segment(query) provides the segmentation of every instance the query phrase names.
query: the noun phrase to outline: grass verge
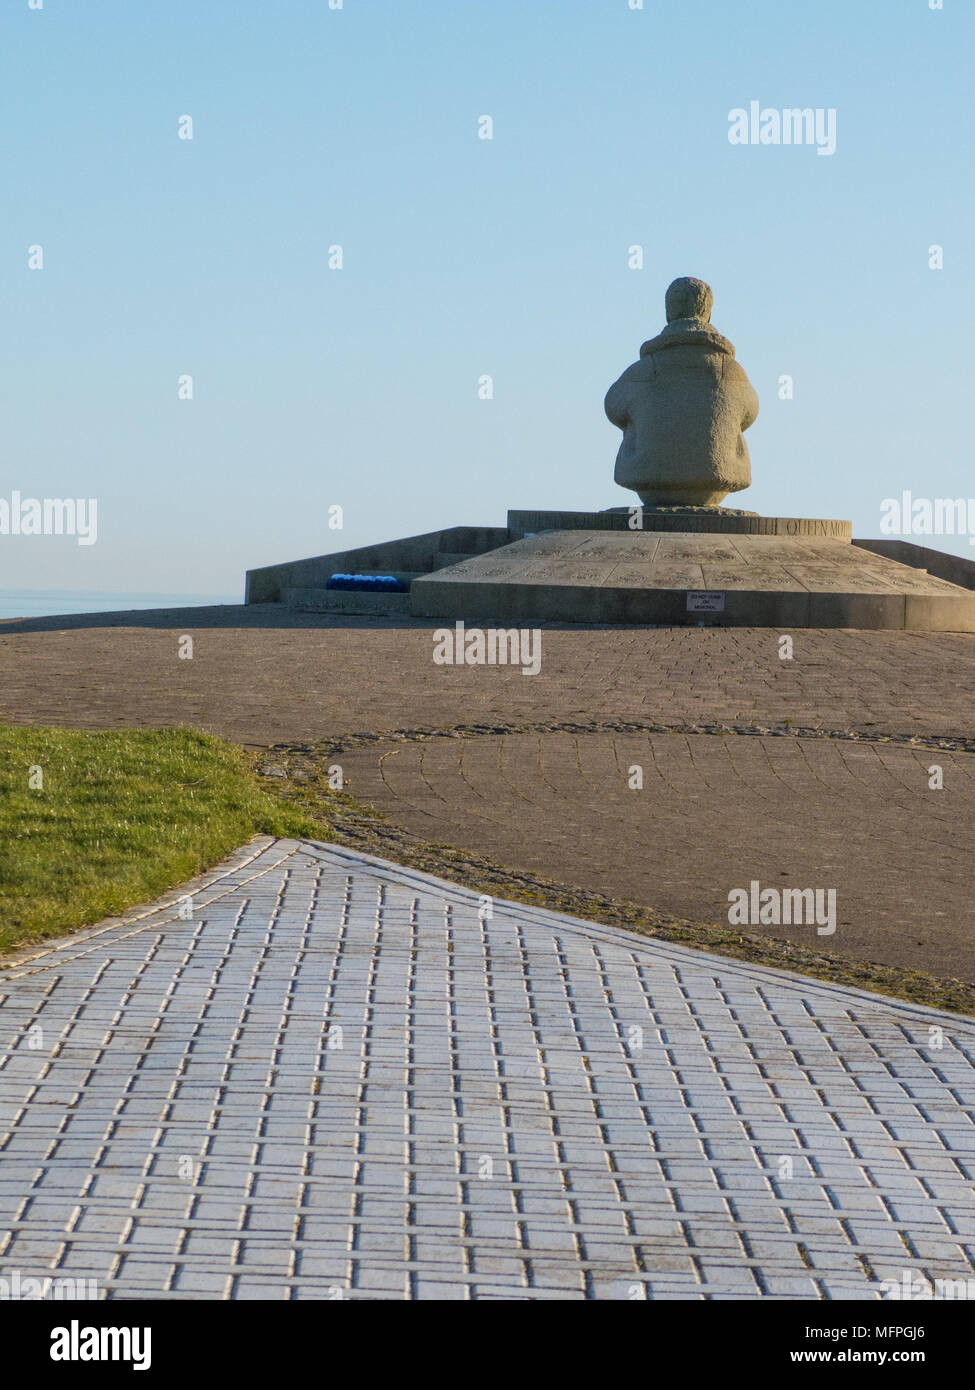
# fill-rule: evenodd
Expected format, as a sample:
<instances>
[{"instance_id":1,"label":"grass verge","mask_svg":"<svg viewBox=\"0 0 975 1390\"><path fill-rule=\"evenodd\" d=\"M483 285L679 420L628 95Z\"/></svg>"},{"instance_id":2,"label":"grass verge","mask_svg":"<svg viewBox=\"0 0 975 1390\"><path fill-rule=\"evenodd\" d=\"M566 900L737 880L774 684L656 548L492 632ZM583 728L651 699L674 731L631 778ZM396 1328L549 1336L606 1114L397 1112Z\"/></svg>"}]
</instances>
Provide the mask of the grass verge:
<instances>
[{"instance_id":1,"label":"grass verge","mask_svg":"<svg viewBox=\"0 0 975 1390\"><path fill-rule=\"evenodd\" d=\"M88 732L0 725L0 953L65 933L148 900L207 869L258 833L326 839L327 831L294 806L281 801L260 784L246 751L217 738L187 729Z\"/></svg>"},{"instance_id":2,"label":"grass verge","mask_svg":"<svg viewBox=\"0 0 975 1390\"><path fill-rule=\"evenodd\" d=\"M465 849L423 841L347 795L330 790L326 769L331 755L304 747L267 749L259 761L275 775L258 775L258 760L239 747L189 729L83 732L0 725L0 957L14 948L60 935L149 900L206 870L256 834L331 840L484 892L756 964L776 966L825 980L975 1016L975 984L870 962L856 962L725 925L681 919L628 900L610 898L534 874L512 870Z\"/></svg>"}]
</instances>

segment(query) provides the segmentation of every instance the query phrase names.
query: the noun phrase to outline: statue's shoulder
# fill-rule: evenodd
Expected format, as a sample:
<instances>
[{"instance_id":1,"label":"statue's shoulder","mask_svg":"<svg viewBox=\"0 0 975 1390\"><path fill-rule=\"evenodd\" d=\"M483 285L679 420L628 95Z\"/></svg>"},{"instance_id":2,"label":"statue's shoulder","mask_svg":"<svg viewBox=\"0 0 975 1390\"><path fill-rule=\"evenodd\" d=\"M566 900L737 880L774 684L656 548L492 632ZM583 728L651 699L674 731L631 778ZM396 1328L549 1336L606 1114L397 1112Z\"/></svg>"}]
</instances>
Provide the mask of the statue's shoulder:
<instances>
[{"instance_id":1,"label":"statue's shoulder","mask_svg":"<svg viewBox=\"0 0 975 1390\"><path fill-rule=\"evenodd\" d=\"M698 322L691 324L685 321L680 324L670 324L654 338L644 343L640 350L641 358L648 357L678 347L695 347L734 358L735 350L731 342L711 326Z\"/></svg>"},{"instance_id":2,"label":"statue's shoulder","mask_svg":"<svg viewBox=\"0 0 975 1390\"><path fill-rule=\"evenodd\" d=\"M645 381L654 375L654 369L652 361L642 358L628 366L618 379L614 386L624 385L635 382Z\"/></svg>"},{"instance_id":3,"label":"statue's shoulder","mask_svg":"<svg viewBox=\"0 0 975 1390\"><path fill-rule=\"evenodd\" d=\"M745 370L734 357L724 358L722 373L725 380L747 388L752 389L750 381Z\"/></svg>"}]
</instances>

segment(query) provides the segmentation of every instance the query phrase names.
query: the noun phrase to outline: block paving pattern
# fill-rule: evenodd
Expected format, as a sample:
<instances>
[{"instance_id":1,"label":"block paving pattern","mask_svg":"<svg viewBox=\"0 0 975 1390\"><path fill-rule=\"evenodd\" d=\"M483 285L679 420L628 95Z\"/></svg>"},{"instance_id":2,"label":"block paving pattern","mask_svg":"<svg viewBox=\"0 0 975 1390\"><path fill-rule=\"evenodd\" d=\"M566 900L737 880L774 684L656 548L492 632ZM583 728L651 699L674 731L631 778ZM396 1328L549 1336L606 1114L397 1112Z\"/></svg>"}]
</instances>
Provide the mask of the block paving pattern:
<instances>
[{"instance_id":1,"label":"block paving pattern","mask_svg":"<svg viewBox=\"0 0 975 1390\"><path fill-rule=\"evenodd\" d=\"M778 629L542 627L542 663L539 675L526 678L518 667L437 666L431 660L438 621L376 620L296 613L278 604L0 621L0 721L86 728L153 727L182 721L251 746L324 739L352 731L451 726L470 722L626 719L791 723L816 727L975 735L975 634L890 631L804 630L794 633L794 660L780 660ZM194 659L179 660L180 636L193 635Z\"/></svg>"},{"instance_id":2,"label":"block paving pattern","mask_svg":"<svg viewBox=\"0 0 975 1390\"><path fill-rule=\"evenodd\" d=\"M262 839L192 891L192 917L183 920L176 897L20 957L0 975L0 1277L95 1279L101 1298L879 1299L886 1279L975 1279L975 1021L733 962L522 905L483 901L466 889L338 847Z\"/></svg>"},{"instance_id":3,"label":"block paving pattern","mask_svg":"<svg viewBox=\"0 0 975 1390\"><path fill-rule=\"evenodd\" d=\"M470 849L507 866L700 921L727 922L728 892L757 880L764 886L836 889L837 929L819 936L814 927L768 929L771 934L842 957L928 971L941 978L972 979L971 868L975 842L975 754L893 743L736 734L646 733L632 731L595 733L491 732L372 743L338 751L321 762L341 764L347 791L421 839ZM930 768L942 770L943 787L932 790ZM643 786L630 786L633 768L639 768Z\"/></svg>"}]
</instances>

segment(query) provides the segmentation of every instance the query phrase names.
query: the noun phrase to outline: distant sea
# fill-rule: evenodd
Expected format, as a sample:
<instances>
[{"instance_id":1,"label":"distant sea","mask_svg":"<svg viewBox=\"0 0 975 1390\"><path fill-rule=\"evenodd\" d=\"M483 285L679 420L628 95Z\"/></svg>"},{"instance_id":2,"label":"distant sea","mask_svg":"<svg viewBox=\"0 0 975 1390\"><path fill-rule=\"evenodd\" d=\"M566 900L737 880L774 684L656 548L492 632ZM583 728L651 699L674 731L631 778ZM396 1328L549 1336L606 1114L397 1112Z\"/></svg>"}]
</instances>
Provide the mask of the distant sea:
<instances>
[{"instance_id":1,"label":"distant sea","mask_svg":"<svg viewBox=\"0 0 975 1390\"><path fill-rule=\"evenodd\" d=\"M0 589L0 619L40 617L119 611L242 603L244 595L164 594L104 592L98 591L36 591Z\"/></svg>"}]
</instances>

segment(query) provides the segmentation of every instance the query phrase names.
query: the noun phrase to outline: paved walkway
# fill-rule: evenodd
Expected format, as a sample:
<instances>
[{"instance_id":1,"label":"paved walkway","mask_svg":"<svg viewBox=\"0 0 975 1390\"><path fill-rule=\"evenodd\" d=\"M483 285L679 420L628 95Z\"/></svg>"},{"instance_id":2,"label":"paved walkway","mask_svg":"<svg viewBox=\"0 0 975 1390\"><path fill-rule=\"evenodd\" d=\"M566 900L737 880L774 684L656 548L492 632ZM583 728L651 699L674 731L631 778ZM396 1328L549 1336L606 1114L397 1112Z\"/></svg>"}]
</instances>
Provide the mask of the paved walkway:
<instances>
[{"instance_id":1,"label":"paved walkway","mask_svg":"<svg viewBox=\"0 0 975 1390\"><path fill-rule=\"evenodd\" d=\"M22 957L0 977L0 1277L96 1279L101 1296L200 1298L880 1298L884 1279L975 1279L975 1022L733 962L511 903L484 904L463 888L345 850L300 842L260 840L194 889L191 920L181 920L174 898Z\"/></svg>"},{"instance_id":2,"label":"paved walkway","mask_svg":"<svg viewBox=\"0 0 975 1390\"><path fill-rule=\"evenodd\" d=\"M527 678L517 666L439 666L432 661L437 621L373 620L297 613L276 604L0 621L0 721L84 728L154 727L182 721L252 746L329 739L355 731L553 720L639 720L740 722L945 735L975 735L975 634L807 629L794 632L794 659L781 660L779 630L735 628L681 629L543 627L541 672ZM194 636L193 659L179 658L184 633Z\"/></svg>"},{"instance_id":3,"label":"paved walkway","mask_svg":"<svg viewBox=\"0 0 975 1390\"><path fill-rule=\"evenodd\" d=\"M701 922L727 923L729 892L757 881L764 885L836 890L836 932L821 936L811 927L765 929L767 934L853 961L874 962L966 981L973 979L971 908L975 813L975 754L893 742L730 734L649 733L625 728L597 733L485 732L368 743L318 758L320 769L339 762L350 794L423 840L475 851L496 863ZM929 768L942 769L943 786L932 790ZM639 769L642 785L635 788L632 769Z\"/></svg>"},{"instance_id":4,"label":"paved walkway","mask_svg":"<svg viewBox=\"0 0 975 1390\"><path fill-rule=\"evenodd\" d=\"M275 604L0 622L0 722L114 729L186 723L272 752L269 762L292 765L302 758L343 765L352 795L384 813L391 835L362 847L396 858L397 831L478 854L508 870L539 875L572 892L594 893L696 921L725 921L729 891L752 882L837 891L838 930L810 944L845 967L914 970L952 991L973 987L969 893L975 777L975 634L831 630L794 632L792 659L782 660L780 634L774 629L543 628L541 672L529 678L511 666L441 666L432 661L434 624L296 613ZM809 946L806 934L779 928L776 950ZM634 763L644 769L644 789L630 789L626 775ZM181 659L183 635L193 635L193 659ZM943 787L929 785L935 763L944 771ZM420 742L398 738L425 730Z\"/></svg>"}]
</instances>

